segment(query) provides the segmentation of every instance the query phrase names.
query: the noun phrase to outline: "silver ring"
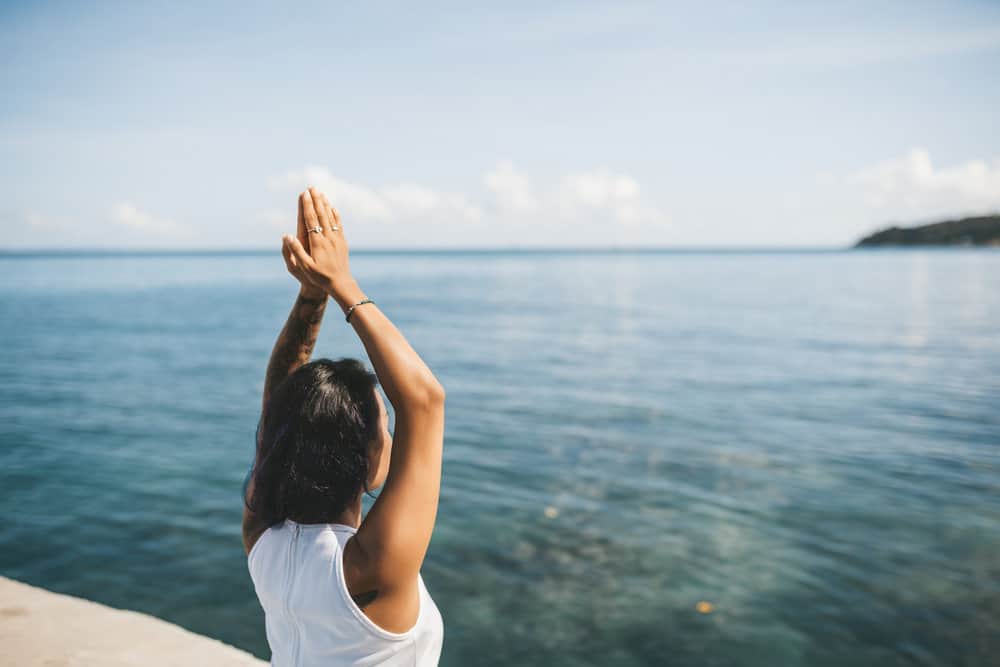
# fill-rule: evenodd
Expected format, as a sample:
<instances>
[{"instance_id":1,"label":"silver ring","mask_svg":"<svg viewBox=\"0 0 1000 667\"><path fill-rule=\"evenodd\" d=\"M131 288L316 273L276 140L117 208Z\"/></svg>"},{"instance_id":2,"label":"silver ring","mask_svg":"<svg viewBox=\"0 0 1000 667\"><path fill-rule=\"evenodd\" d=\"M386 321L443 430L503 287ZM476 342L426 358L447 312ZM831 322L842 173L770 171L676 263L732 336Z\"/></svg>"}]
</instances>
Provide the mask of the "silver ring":
<instances>
[{"instance_id":1,"label":"silver ring","mask_svg":"<svg viewBox=\"0 0 1000 667\"><path fill-rule=\"evenodd\" d=\"M332 226L331 229L332 231L336 231L340 230L340 227L336 226Z\"/></svg>"},{"instance_id":2,"label":"silver ring","mask_svg":"<svg viewBox=\"0 0 1000 667\"><path fill-rule=\"evenodd\" d=\"M307 231L310 233L318 232L322 232L322 226L318 226L313 228L309 228Z\"/></svg>"}]
</instances>

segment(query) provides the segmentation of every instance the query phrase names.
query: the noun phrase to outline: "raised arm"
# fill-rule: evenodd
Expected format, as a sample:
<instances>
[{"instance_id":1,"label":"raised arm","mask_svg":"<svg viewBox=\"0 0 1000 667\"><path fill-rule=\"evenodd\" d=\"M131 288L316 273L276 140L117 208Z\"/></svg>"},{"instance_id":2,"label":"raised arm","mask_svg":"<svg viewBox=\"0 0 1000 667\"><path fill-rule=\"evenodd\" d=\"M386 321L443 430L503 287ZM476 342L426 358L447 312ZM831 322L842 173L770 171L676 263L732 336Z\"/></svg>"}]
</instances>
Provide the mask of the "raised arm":
<instances>
[{"instance_id":1,"label":"raised arm","mask_svg":"<svg viewBox=\"0 0 1000 667\"><path fill-rule=\"evenodd\" d=\"M309 361L318 336L327 301L326 294L314 295L305 289L301 289L293 305L287 320L274 345L266 371L262 407L263 411L274 388L298 368Z\"/></svg>"},{"instance_id":2,"label":"raised arm","mask_svg":"<svg viewBox=\"0 0 1000 667\"><path fill-rule=\"evenodd\" d=\"M261 419L266 411L268 400L275 387L301 366L309 362L317 339L328 299L327 292L308 281L294 265L287 244L283 244L283 252L288 270L300 283L300 289L287 320L276 340L266 370L262 401ZM265 528L244 503L242 526L244 546L247 553ZM302 205L300 200L297 228L297 235L300 243L309 248L308 234L305 227ZM246 489L248 496L252 496L254 483L251 478Z\"/></svg>"},{"instance_id":3,"label":"raised arm","mask_svg":"<svg viewBox=\"0 0 1000 667\"><path fill-rule=\"evenodd\" d=\"M359 571L359 579L378 591L380 597L398 597L415 611L417 601L417 577L428 547L436 518L440 488L444 423L445 391L434 375L396 327L375 303L367 303L354 309L350 323L364 344L380 382L397 415L389 471L380 495L345 550L345 555ZM348 248L340 219L320 192L310 189L302 198L306 227L323 227L323 239L312 239L312 251L308 254L297 239L285 238L297 264L315 285L324 287L344 311L366 297L351 275L348 264ZM339 227L339 231L330 231L332 224Z\"/></svg>"},{"instance_id":4,"label":"raised arm","mask_svg":"<svg viewBox=\"0 0 1000 667\"><path fill-rule=\"evenodd\" d=\"M313 350L319 333L327 302L327 292L309 282L289 261L289 248L285 243L282 250L288 269L300 282L300 290L288 318L275 343L266 369L262 409L266 408L266 404L273 389L299 367L309 362ZM297 237L302 247L309 248L308 234L306 230L301 199L298 210Z\"/></svg>"}]
</instances>

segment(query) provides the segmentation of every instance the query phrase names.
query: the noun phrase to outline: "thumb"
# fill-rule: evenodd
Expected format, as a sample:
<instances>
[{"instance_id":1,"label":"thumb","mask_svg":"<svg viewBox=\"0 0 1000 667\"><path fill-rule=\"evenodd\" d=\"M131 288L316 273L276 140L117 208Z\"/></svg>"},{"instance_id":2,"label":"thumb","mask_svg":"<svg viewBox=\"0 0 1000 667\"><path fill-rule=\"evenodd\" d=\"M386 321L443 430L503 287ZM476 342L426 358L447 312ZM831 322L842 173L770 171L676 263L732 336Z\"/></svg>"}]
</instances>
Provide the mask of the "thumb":
<instances>
[{"instance_id":1,"label":"thumb","mask_svg":"<svg viewBox=\"0 0 1000 667\"><path fill-rule=\"evenodd\" d=\"M286 235L282 238L285 245L294 257L300 268L312 272L316 272L316 265L297 238Z\"/></svg>"}]
</instances>

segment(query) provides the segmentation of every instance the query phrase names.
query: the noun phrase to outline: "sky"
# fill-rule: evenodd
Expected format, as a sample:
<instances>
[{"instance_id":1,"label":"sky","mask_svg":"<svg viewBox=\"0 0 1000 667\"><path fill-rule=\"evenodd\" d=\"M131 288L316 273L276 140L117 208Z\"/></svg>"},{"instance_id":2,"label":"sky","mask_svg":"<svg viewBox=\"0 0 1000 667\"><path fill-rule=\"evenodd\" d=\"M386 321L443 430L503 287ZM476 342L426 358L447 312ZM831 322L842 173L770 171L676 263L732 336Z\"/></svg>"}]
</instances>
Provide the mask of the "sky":
<instances>
[{"instance_id":1,"label":"sky","mask_svg":"<svg viewBox=\"0 0 1000 667\"><path fill-rule=\"evenodd\" d=\"M548 247L557 246L840 247L877 228L1000 210L1000 2L768 2L340 3L0 3L0 249L164 249L279 248L281 234L295 230L296 194L309 184L323 189L341 214L351 248Z\"/></svg>"}]
</instances>

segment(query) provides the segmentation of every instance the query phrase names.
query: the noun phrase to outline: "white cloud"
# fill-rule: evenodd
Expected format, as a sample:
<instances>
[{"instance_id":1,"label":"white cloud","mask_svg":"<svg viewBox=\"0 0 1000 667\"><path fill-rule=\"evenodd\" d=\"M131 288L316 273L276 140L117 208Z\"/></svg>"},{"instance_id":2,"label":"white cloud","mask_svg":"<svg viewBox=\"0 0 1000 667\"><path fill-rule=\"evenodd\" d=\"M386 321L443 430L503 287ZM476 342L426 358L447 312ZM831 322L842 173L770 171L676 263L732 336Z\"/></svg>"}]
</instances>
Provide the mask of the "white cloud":
<instances>
[{"instance_id":1,"label":"white cloud","mask_svg":"<svg viewBox=\"0 0 1000 667\"><path fill-rule=\"evenodd\" d=\"M451 225L454 231L482 223L501 230L525 225L539 232L571 225L581 229L589 226L599 233L609 225L634 229L644 224L663 225L668 219L659 209L643 199L639 185L632 177L603 168L568 174L547 187L539 187L509 160L502 160L482 176L483 191L467 194L440 191L424 186L409 183L375 187L349 182L335 176L325 167L308 167L271 179L270 188L288 192L313 185L326 192L334 206L345 215L345 220L368 220L407 226L411 223L428 221L441 225Z\"/></svg>"},{"instance_id":2,"label":"white cloud","mask_svg":"<svg viewBox=\"0 0 1000 667\"><path fill-rule=\"evenodd\" d=\"M493 200L493 208L501 215L510 218L513 213L534 224L614 224L625 227L634 227L645 223L661 225L667 223L667 216L642 198L638 184L630 175L616 173L606 168L570 173L559 180L554 187L544 190L534 187L526 175L515 168L511 162L503 161L485 175L484 183Z\"/></svg>"},{"instance_id":3,"label":"white cloud","mask_svg":"<svg viewBox=\"0 0 1000 667\"><path fill-rule=\"evenodd\" d=\"M113 206L111 213L111 219L118 224L133 229L158 233L173 233L179 230L179 226L171 220L155 217L139 209L130 202L121 202Z\"/></svg>"},{"instance_id":4,"label":"white cloud","mask_svg":"<svg viewBox=\"0 0 1000 667\"><path fill-rule=\"evenodd\" d=\"M282 229L286 231L295 227L296 221L296 214L294 210L283 210L275 208L261 211L257 216L258 221L269 227L278 228Z\"/></svg>"},{"instance_id":5,"label":"white cloud","mask_svg":"<svg viewBox=\"0 0 1000 667\"><path fill-rule=\"evenodd\" d=\"M499 163L491 170L486 173L483 179L484 185L489 193L493 196L498 207L502 210L518 213L526 213L536 211L539 205L534 194L529 178L524 174L516 169L511 161L505 160Z\"/></svg>"},{"instance_id":6,"label":"white cloud","mask_svg":"<svg viewBox=\"0 0 1000 667\"><path fill-rule=\"evenodd\" d=\"M666 223L666 215L641 200L639 184L628 175L614 173L605 168L591 171L571 174L563 179L557 191L556 198L557 207L562 215L572 218L590 215L600 216L603 220L625 226L635 226L647 223Z\"/></svg>"},{"instance_id":7,"label":"white cloud","mask_svg":"<svg viewBox=\"0 0 1000 667\"><path fill-rule=\"evenodd\" d=\"M451 193L441 193L425 187L411 184L402 184L384 188L380 191L390 211L402 213L408 212L412 217L471 223L479 223L482 218L482 210L462 195Z\"/></svg>"},{"instance_id":8,"label":"white cloud","mask_svg":"<svg viewBox=\"0 0 1000 667\"><path fill-rule=\"evenodd\" d=\"M338 212L350 219L367 220L386 222L407 222L416 218L422 221L444 220L471 223L478 222L482 214L478 207L459 194L440 192L419 185L403 184L381 187L370 187L350 182L335 176L325 167L311 166L290 172L271 180L270 187L275 190L301 190L309 186L314 186L325 192Z\"/></svg>"},{"instance_id":9,"label":"white cloud","mask_svg":"<svg viewBox=\"0 0 1000 667\"><path fill-rule=\"evenodd\" d=\"M885 211L894 217L915 217L922 218L991 212L1000 209L1000 158L989 162L978 159L947 167L935 167L927 150L922 148L913 148L903 156L883 161L859 170L849 177L848 182L860 187L869 206L880 211Z\"/></svg>"}]
</instances>

